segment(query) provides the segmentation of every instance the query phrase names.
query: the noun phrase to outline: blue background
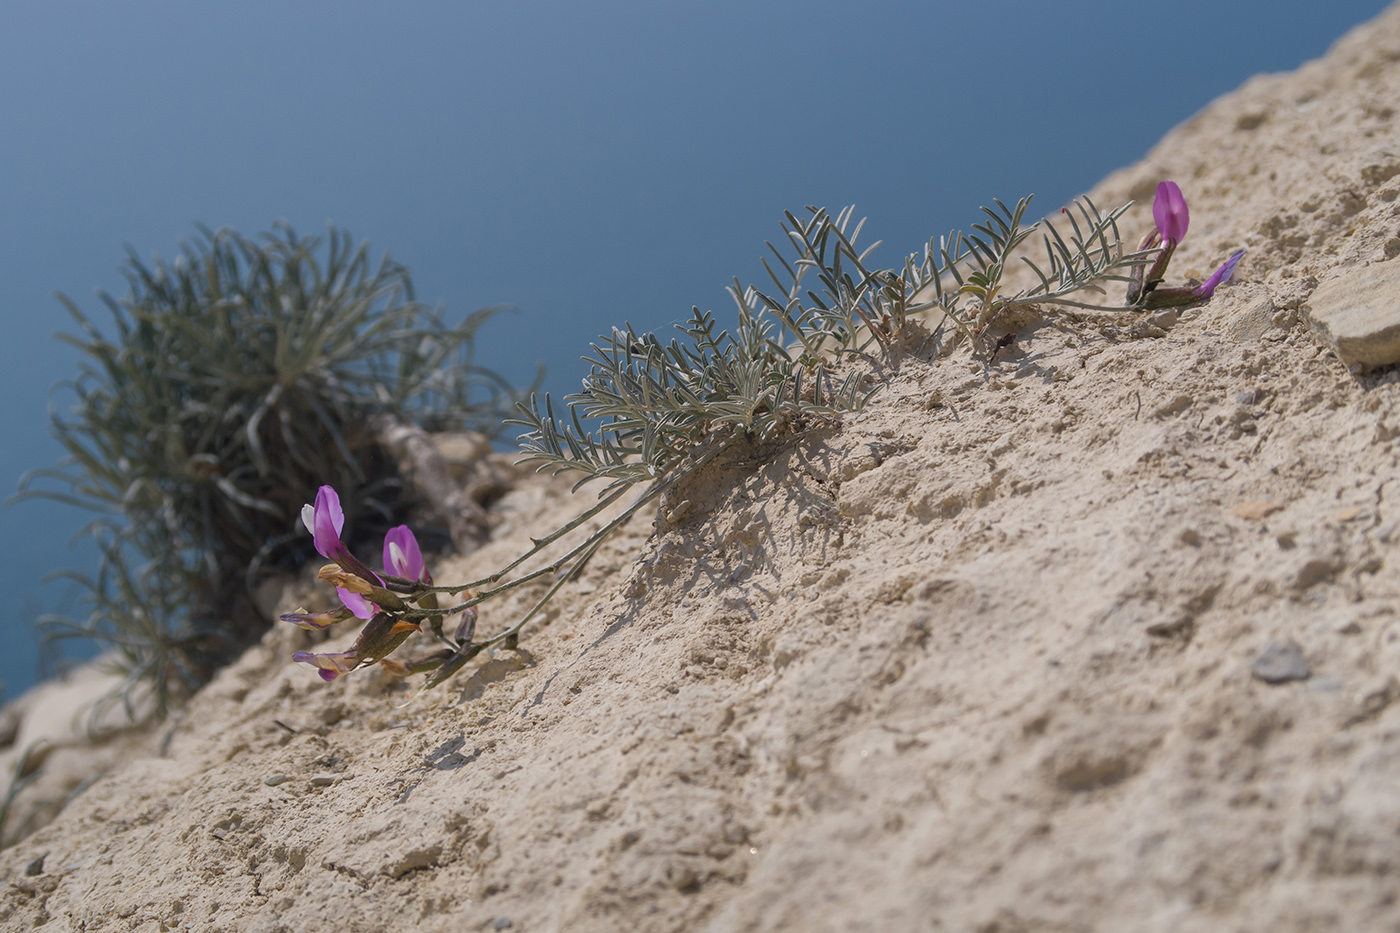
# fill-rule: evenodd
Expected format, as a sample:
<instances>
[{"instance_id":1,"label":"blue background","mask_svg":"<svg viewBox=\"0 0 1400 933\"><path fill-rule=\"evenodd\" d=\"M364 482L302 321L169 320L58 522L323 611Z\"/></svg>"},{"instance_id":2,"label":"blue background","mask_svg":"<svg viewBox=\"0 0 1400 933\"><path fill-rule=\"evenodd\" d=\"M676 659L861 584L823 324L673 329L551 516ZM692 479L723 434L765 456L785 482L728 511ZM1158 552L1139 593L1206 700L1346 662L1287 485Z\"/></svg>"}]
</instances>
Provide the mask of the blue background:
<instances>
[{"instance_id":1,"label":"blue background","mask_svg":"<svg viewBox=\"0 0 1400 933\"><path fill-rule=\"evenodd\" d=\"M129 242L141 256L173 255L196 221L257 234L281 218L312 234L331 220L411 266L419 297L460 314L487 304L515 303L520 315L493 321L481 335L480 358L517 382L529 382L539 361L556 396L576 387L588 341L616 323L657 330L686 317L693 303L730 317L730 277L754 282L783 210L855 203L888 266L938 232L975 221L977 205L1034 192L1044 213L1144 154L1169 128L1257 72L1293 69L1386 5L1380 0L1131 3L1088 0L978 2L518 2L70 2L7 2L0 14L0 281L4 284L0 492L11 492L24 470L53 464L61 452L47 429L51 384L77 374L74 354L50 336L72 325L51 293L62 290L99 320L107 319L92 290L125 291L117 270ZM88 568L91 551L67 545L85 515L52 503L25 501L0 512L1 676L11 696L34 679L33 612L61 604L63 586L38 582L55 567Z\"/></svg>"}]
</instances>

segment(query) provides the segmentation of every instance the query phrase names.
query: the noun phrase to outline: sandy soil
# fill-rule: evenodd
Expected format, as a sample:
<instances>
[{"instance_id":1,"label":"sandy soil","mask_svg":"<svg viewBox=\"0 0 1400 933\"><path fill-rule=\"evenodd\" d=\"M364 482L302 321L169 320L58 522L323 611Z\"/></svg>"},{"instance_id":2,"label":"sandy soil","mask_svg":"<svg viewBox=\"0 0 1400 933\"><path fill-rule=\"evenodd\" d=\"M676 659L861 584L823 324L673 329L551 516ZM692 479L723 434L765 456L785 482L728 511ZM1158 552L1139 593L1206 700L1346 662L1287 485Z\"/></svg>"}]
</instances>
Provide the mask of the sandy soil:
<instances>
[{"instance_id":1,"label":"sandy soil","mask_svg":"<svg viewBox=\"0 0 1400 933\"><path fill-rule=\"evenodd\" d=\"M1156 181L1177 179L1191 203L1192 229L1172 268L1203 277L1236 246L1250 249L1237 282L1198 308L1154 318L1055 313L1020 328L1015 345L990 365L964 348L943 361L910 356L878 373L886 383L869 408L840 425L721 462L613 540L515 651L496 652L437 691L416 697L375 670L326 684L288 659L302 633L277 630L194 699L160 754L131 761L86 789L55 822L0 855L0 921L7 929L252 931L317 930L1105 931L1400 930L1400 452L1400 386L1396 366L1351 373L1306 326L1306 300L1321 281L1400 254L1400 8L1393 8L1297 72L1256 78L1167 135L1142 163L1113 174L1091 193L1100 206L1139 198L1125 232L1141 235ZM557 483L525 478L495 507L496 537L479 553L435 568L439 580L479 576L590 500ZM484 612L484 629L504 626L533 591Z\"/></svg>"}]
</instances>

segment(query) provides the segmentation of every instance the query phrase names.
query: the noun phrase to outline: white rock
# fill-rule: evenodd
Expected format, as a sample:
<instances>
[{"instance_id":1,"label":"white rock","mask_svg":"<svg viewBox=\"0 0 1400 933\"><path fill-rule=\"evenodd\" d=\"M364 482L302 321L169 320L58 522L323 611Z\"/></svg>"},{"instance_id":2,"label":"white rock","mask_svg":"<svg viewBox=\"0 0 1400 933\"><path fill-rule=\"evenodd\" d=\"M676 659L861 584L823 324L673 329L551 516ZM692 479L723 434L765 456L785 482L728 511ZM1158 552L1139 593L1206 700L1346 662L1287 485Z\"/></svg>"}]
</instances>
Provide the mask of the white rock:
<instances>
[{"instance_id":1,"label":"white rock","mask_svg":"<svg viewBox=\"0 0 1400 933\"><path fill-rule=\"evenodd\" d=\"M1302 308L1311 326L1330 344L1345 365L1372 368L1400 362L1400 262L1383 262L1360 268L1350 269L1323 283L1313 293Z\"/></svg>"}]
</instances>

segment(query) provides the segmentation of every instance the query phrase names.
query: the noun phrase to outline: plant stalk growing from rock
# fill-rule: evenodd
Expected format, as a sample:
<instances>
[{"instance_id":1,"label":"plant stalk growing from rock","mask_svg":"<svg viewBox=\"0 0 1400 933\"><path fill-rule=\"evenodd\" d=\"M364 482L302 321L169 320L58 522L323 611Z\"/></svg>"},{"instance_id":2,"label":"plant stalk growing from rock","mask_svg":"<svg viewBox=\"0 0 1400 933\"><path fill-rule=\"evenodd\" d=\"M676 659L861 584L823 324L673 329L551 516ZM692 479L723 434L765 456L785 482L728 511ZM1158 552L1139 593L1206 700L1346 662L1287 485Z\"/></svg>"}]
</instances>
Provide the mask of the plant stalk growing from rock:
<instances>
[{"instance_id":1,"label":"plant stalk growing from rock","mask_svg":"<svg viewBox=\"0 0 1400 933\"><path fill-rule=\"evenodd\" d=\"M852 224L852 207L833 215L810 206L803 217L787 212L782 228L793 256L769 244L776 263L763 262L776 290L768 294L735 281L729 290L739 312L734 332L719 330L712 314L696 309L671 341L624 326L592 345L582 389L566 397L567 419L557 419L550 396L517 406L523 459L546 471L579 473L578 486L601 481L599 501L488 577L446 586L432 584L408 528L395 528L385 543L384 573L375 573L346 550L338 537L343 523L334 490L325 486L303 516L321 554L334 562L321 575L337 586L345 609L332 613L283 615L284 620L318 630L352 616L370 620L349 652L295 655L328 680L375 661L396 677L430 671L425 690L441 682L486 648L514 645L522 630L622 524L740 442L766 443L861 408L873 393L869 370L847 362L919 351L944 339L978 338L1005 312L1040 303L1104 310L1135 310L1135 304L1115 307L1078 300L1081 292L1103 293L1107 281L1127 281L1130 295L1151 295L1189 221L1185 201L1176 185L1165 183L1153 213L1160 229L1135 252L1125 248L1116 224L1130 204L1104 214L1086 197L1062 211L1070 227L1064 233L1047 221L1023 225L1030 198L983 209L987 221L931 241L896 270L869 267L873 248L856 245L863 222ZM552 579L549 588L520 618L491 638L474 641L478 605L542 577ZM516 574L519 567L641 485L642 489L626 508L563 555L536 569ZM416 660L400 661L387 656L425 623L442 648ZM1017 256L1035 272L1039 284L1011 295L1003 294L1004 272ZM1047 257L1040 265L1016 251L1039 231ZM444 635L443 619L463 616L453 636ZM931 332L922 317L940 311ZM1153 272L1144 286L1142 269L1151 263ZM440 594L459 601L441 606Z\"/></svg>"}]
</instances>

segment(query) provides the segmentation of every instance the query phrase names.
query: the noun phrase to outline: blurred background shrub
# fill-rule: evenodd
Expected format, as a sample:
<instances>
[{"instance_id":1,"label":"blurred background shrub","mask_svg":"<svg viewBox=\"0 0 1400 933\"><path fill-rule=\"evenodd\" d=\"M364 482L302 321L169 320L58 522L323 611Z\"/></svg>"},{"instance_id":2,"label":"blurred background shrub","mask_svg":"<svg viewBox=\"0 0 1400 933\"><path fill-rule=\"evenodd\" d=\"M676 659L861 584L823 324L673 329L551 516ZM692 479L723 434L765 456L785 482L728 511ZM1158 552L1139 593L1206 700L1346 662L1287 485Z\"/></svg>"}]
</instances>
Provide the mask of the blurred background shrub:
<instances>
[{"instance_id":1,"label":"blurred background shrub","mask_svg":"<svg viewBox=\"0 0 1400 933\"><path fill-rule=\"evenodd\" d=\"M122 697L129 707L147 691L158 714L202 683L270 624L253 604L252 591L268 574L293 570L314 554L299 524L300 509L325 482L341 491L349 529L366 541L403 519L414 495L398 459L383 448L382 426L477 430L493 437L520 394L495 373L472 363L475 333L498 308L479 309L454 328L443 324L442 310L416 302L408 270L386 257L376 265L343 229L304 239L281 225L256 239L206 228L170 263L144 264L130 251L122 270L130 289L121 300L99 292L112 315L116 333L110 340L68 297L58 296L81 327L81 335L59 335L83 353L79 378L63 385L77 397L69 412L52 412L53 430L68 453L56 468L32 471L20 483L19 496L63 500L98 514L81 532L94 538L102 558L95 576L63 573L81 588L80 617L42 617L45 639L96 638L127 676Z\"/></svg>"}]
</instances>

